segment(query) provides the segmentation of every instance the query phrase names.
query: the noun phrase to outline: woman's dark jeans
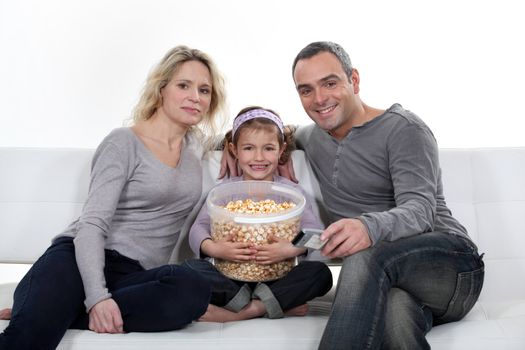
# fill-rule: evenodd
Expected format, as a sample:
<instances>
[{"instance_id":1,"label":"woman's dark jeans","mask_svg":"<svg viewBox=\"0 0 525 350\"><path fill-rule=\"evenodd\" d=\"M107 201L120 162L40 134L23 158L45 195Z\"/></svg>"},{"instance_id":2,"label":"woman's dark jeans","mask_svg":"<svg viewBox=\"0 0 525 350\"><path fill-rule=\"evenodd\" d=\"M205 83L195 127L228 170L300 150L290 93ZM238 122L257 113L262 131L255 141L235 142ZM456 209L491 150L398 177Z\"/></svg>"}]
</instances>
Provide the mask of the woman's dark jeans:
<instances>
[{"instance_id":1,"label":"woman's dark jeans","mask_svg":"<svg viewBox=\"0 0 525 350\"><path fill-rule=\"evenodd\" d=\"M32 267L21 281L15 290L12 317L9 325L0 336L0 350L43 349L55 349L68 328L87 329L89 320L84 304L85 295L82 282L75 259L75 250L72 238L66 237L56 240ZM128 258L115 251L106 250L106 258L105 275L108 288L119 307L123 318L125 332L135 331L148 332L173 330L181 328L197 319L206 311L211 293L211 287L208 281L192 271L178 265L167 265L145 271L137 261Z\"/></svg>"}]
</instances>

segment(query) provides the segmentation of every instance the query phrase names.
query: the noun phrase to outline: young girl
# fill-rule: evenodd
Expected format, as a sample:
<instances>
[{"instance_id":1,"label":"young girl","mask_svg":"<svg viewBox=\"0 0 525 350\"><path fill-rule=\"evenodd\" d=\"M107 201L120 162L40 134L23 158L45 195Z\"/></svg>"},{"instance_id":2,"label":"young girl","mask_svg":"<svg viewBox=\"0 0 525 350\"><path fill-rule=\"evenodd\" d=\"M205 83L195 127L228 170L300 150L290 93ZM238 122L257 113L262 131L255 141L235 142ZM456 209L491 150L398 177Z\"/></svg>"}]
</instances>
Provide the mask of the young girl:
<instances>
[{"instance_id":1,"label":"young girl","mask_svg":"<svg viewBox=\"0 0 525 350\"><path fill-rule=\"evenodd\" d=\"M261 283L232 280L222 274L208 260L202 259L187 260L183 265L192 268L208 278L212 283L212 293L211 300L206 312L199 320L213 322L224 322L254 318L266 315L270 318L278 318L288 315L302 316L308 312L306 302L316 297L326 294L332 287L332 278L330 270L324 263L317 261L302 261L283 277L277 280ZM282 121L274 111L257 107L249 107L242 110L234 120L231 135L231 140L228 144L230 150L236 158L244 175L225 180L231 182L247 180L273 181L290 185L305 193L298 185L275 174L280 159L285 156L286 145ZM268 245L255 246L250 243L236 242L229 240L213 242L210 233L210 218L204 205L190 231L189 237L191 249L201 258L209 257L238 262L255 261L264 265L275 263L304 254L305 249L295 247L288 241L272 236ZM313 211L308 199L300 224L301 228L322 228L322 224Z\"/></svg>"}]
</instances>

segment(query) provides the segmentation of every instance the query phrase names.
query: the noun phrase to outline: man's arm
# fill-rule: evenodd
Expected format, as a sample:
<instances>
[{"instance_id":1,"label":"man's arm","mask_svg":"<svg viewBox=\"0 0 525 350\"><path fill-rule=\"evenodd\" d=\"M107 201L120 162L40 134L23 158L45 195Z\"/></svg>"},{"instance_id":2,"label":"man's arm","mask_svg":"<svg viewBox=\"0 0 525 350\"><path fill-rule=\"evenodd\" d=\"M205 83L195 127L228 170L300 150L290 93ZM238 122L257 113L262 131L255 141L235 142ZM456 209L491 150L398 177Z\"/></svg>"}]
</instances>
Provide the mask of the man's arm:
<instances>
[{"instance_id":1,"label":"man's arm","mask_svg":"<svg viewBox=\"0 0 525 350\"><path fill-rule=\"evenodd\" d=\"M437 192L439 177L439 164L437 143L429 129L418 125L410 125L402 129L400 133L394 133L388 143L389 168L391 176L396 206L388 211L380 212L364 213L359 218L366 226L373 242L384 240L393 241L405 237L433 230L436 216L437 204Z\"/></svg>"},{"instance_id":2,"label":"man's arm","mask_svg":"<svg viewBox=\"0 0 525 350\"><path fill-rule=\"evenodd\" d=\"M438 149L434 137L428 128L416 125L410 125L393 135L391 140L387 140L387 147L389 159L389 169L392 181L396 206L388 211L365 213L356 218L348 218L337 221L328 227L323 233L321 239L330 239L321 253L332 258L348 256L368 247L382 240L392 241L405 237L433 230L436 213L436 204L439 175Z\"/></svg>"}]
</instances>

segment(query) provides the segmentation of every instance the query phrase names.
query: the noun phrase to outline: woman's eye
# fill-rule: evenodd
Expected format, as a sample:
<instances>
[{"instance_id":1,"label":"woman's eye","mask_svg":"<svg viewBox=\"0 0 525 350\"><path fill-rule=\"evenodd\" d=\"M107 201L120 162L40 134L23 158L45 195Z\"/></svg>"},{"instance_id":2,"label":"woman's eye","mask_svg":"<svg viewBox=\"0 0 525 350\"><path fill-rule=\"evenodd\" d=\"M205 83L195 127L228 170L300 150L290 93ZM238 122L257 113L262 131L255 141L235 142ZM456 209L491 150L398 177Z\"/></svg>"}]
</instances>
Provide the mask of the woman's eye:
<instances>
[{"instance_id":1,"label":"woman's eye","mask_svg":"<svg viewBox=\"0 0 525 350\"><path fill-rule=\"evenodd\" d=\"M188 88L188 84L184 83L179 83L177 86L182 89L186 89Z\"/></svg>"},{"instance_id":2,"label":"woman's eye","mask_svg":"<svg viewBox=\"0 0 525 350\"><path fill-rule=\"evenodd\" d=\"M201 93L206 95L211 93L211 89L207 88L204 88L200 89L200 91Z\"/></svg>"}]
</instances>

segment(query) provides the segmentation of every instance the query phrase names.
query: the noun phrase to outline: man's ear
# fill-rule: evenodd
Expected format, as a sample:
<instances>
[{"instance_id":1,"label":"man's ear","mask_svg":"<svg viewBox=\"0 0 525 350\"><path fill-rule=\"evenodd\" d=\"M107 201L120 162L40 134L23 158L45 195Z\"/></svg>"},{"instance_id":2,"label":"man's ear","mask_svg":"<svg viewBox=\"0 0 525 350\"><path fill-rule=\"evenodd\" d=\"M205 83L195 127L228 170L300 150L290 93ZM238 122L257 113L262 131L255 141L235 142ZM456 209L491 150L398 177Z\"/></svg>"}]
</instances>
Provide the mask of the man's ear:
<instances>
[{"instance_id":1,"label":"man's ear","mask_svg":"<svg viewBox=\"0 0 525 350\"><path fill-rule=\"evenodd\" d=\"M351 75L350 80L353 86L353 91L355 95L359 94L360 90L360 85L359 87L360 82L360 78L359 73L357 69L353 68L352 70L352 74Z\"/></svg>"}]
</instances>

